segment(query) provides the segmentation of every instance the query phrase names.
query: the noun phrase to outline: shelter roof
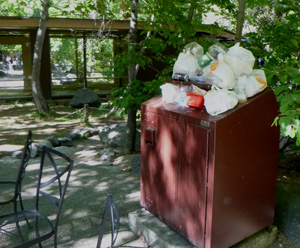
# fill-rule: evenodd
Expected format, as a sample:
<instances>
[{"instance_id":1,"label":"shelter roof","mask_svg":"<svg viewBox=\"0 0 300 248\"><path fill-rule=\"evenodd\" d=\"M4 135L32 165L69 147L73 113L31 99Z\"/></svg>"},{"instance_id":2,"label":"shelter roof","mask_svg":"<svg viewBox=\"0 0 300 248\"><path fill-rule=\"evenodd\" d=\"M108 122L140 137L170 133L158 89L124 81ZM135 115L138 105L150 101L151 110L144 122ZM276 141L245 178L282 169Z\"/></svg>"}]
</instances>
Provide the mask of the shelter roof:
<instances>
[{"instance_id":1,"label":"shelter roof","mask_svg":"<svg viewBox=\"0 0 300 248\"><path fill-rule=\"evenodd\" d=\"M87 31L91 31L102 28L102 29L107 30L118 33L118 32L122 33L129 30L129 21L115 21L83 19L59 18L49 18L47 22L47 29L57 31L83 31L81 32ZM35 29L39 27L40 18L24 17L0 17L0 30L26 30Z\"/></svg>"},{"instance_id":2,"label":"shelter roof","mask_svg":"<svg viewBox=\"0 0 300 248\"><path fill-rule=\"evenodd\" d=\"M47 29L51 31L62 32L60 33L73 31L78 32L89 32L101 29L103 31L108 31L112 33L121 34L128 33L130 26L130 21L112 20L114 21L97 19L96 20L90 19L83 19L61 18L49 18L47 22ZM6 32L10 32L14 30L23 31L35 29L39 27L40 18L26 17L5 17L1 16L0 19L0 30ZM235 34L229 31L219 28L217 28L218 32L214 31L214 36L225 37L223 38L234 39ZM138 24L138 29L143 30L143 23ZM199 30L200 33L206 33L211 36L207 31L203 31ZM216 31L216 27L214 26L214 27Z\"/></svg>"}]
</instances>

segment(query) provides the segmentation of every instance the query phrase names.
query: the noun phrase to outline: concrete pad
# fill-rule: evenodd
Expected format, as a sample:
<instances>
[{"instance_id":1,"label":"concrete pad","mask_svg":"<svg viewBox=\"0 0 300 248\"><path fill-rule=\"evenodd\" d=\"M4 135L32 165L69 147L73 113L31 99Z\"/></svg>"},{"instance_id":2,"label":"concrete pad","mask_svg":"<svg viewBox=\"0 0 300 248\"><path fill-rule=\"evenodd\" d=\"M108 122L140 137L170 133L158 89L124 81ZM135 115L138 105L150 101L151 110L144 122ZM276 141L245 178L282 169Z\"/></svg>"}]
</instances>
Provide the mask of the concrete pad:
<instances>
[{"instance_id":1,"label":"concrete pad","mask_svg":"<svg viewBox=\"0 0 300 248\"><path fill-rule=\"evenodd\" d=\"M144 209L141 209L128 214L129 221L129 225L130 229L138 235L143 237L148 244L152 247L167 248L190 248L194 246L187 241L181 236L169 227L164 223L162 222L148 211Z\"/></svg>"},{"instance_id":2,"label":"concrete pad","mask_svg":"<svg viewBox=\"0 0 300 248\"><path fill-rule=\"evenodd\" d=\"M144 209L140 209L128 214L129 221L129 225L130 229L138 235L143 237L148 244L152 247L169 248L188 248L195 247L184 238L153 215L148 211ZM274 226L269 226L269 227L257 233L235 245L231 248L268 248L276 241L278 229Z\"/></svg>"},{"instance_id":3,"label":"concrete pad","mask_svg":"<svg viewBox=\"0 0 300 248\"><path fill-rule=\"evenodd\" d=\"M273 226L270 226L260 231L246 239L231 247L232 248L268 248L276 241L278 233L278 231L277 227Z\"/></svg>"}]
</instances>

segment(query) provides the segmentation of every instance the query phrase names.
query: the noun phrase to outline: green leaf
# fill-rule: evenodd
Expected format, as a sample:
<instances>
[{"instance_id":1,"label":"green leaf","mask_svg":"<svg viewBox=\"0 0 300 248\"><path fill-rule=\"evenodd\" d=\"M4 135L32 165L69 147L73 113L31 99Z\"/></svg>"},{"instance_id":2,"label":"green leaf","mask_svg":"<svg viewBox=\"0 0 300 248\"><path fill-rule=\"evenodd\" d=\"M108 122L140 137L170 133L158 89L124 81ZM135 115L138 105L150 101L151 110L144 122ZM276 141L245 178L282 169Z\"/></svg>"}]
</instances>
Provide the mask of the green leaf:
<instances>
[{"instance_id":1,"label":"green leaf","mask_svg":"<svg viewBox=\"0 0 300 248\"><path fill-rule=\"evenodd\" d=\"M278 124L279 116L277 116L274 120L271 126L277 126Z\"/></svg>"},{"instance_id":2,"label":"green leaf","mask_svg":"<svg viewBox=\"0 0 300 248\"><path fill-rule=\"evenodd\" d=\"M274 90L275 95L277 95L277 96L287 90L288 90L288 87L286 86L277 86Z\"/></svg>"},{"instance_id":3,"label":"green leaf","mask_svg":"<svg viewBox=\"0 0 300 248\"><path fill-rule=\"evenodd\" d=\"M296 84L300 85L300 77L298 77L294 79L291 81L295 84Z\"/></svg>"},{"instance_id":4,"label":"green leaf","mask_svg":"<svg viewBox=\"0 0 300 248\"><path fill-rule=\"evenodd\" d=\"M281 83L286 83L288 78L288 75L286 74L280 74L279 77Z\"/></svg>"},{"instance_id":5,"label":"green leaf","mask_svg":"<svg viewBox=\"0 0 300 248\"><path fill-rule=\"evenodd\" d=\"M296 131L293 129L292 128L289 132L289 136L292 138L295 138L296 134Z\"/></svg>"},{"instance_id":6,"label":"green leaf","mask_svg":"<svg viewBox=\"0 0 300 248\"><path fill-rule=\"evenodd\" d=\"M293 45L298 48L298 44L297 40L293 39L290 40Z\"/></svg>"},{"instance_id":7,"label":"green leaf","mask_svg":"<svg viewBox=\"0 0 300 248\"><path fill-rule=\"evenodd\" d=\"M299 129L298 127L297 132L296 145L299 146L300 146L300 127Z\"/></svg>"}]
</instances>

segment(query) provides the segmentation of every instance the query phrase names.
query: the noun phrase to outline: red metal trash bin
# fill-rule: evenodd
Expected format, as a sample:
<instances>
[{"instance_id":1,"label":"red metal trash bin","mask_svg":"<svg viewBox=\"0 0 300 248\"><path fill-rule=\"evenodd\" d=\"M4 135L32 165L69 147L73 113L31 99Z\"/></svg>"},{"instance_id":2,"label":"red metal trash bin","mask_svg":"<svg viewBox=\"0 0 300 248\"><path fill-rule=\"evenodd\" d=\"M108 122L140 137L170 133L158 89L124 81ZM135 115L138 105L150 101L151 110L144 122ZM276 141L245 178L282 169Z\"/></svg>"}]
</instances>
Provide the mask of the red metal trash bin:
<instances>
[{"instance_id":1,"label":"red metal trash bin","mask_svg":"<svg viewBox=\"0 0 300 248\"><path fill-rule=\"evenodd\" d=\"M278 115L279 107L272 90L266 90L231 110L217 116L210 116L206 111L193 108L184 108L174 104L163 104L161 97L154 98L142 104L141 149L141 205L185 237L195 246L209 248L229 247L259 231L273 223L275 203L277 168L278 163L279 131L278 127L272 126L274 118Z\"/></svg>"}]
</instances>

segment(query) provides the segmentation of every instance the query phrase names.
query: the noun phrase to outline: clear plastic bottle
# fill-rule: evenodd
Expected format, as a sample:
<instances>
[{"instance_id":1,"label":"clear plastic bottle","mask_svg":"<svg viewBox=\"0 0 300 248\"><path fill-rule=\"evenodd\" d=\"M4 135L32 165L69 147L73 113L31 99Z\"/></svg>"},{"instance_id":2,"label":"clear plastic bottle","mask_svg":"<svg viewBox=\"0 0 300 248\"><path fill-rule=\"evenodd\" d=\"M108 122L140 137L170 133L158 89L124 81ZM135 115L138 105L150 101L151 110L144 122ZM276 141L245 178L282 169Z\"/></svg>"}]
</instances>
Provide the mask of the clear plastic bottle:
<instances>
[{"instance_id":1,"label":"clear plastic bottle","mask_svg":"<svg viewBox=\"0 0 300 248\"><path fill-rule=\"evenodd\" d=\"M198 62L199 66L202 68L204 68L209 65L212 61L217 59L220 52L221 53L225 54L226 53L228 49L221 44L220 43L216 43L208 48L208 50Z\"/></svg>"},{"instance_id":2,"label":"clear plastic bottle","mask_svg":"<svg viewBox=\"0 0 300 248\"><path fill-rule=\"evenodd\" d=\"M198 82L198 84L201 80L202 73L193 73L189 75L189 79L190 81L196 83L194 82Z\"/></svg>"},{"instance_id":3,"label":"clear plastic bottle","mask_svg":"<svg viewBox=\"0 0 300 248\"><path fill-rule=\"evenodd\" d=\"M219 43L217 43L213 45L208 48L208 53L215 59L217 59L219 54L222 53L224 54L229 50L221 44Z\"/></svg>"}]
</instances>

